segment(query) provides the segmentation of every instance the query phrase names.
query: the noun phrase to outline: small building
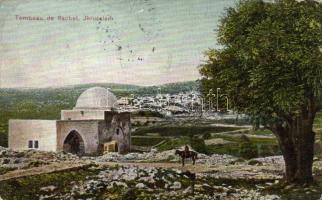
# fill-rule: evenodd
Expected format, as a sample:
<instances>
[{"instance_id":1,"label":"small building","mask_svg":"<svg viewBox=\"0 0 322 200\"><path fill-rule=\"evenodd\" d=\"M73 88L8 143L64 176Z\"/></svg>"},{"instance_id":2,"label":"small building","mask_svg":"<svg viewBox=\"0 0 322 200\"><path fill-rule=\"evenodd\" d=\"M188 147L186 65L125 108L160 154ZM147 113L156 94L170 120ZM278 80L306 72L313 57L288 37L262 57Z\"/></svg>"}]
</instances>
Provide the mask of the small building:
<instances>
[{"instance_id":1,"label":"small building","mask_svg":"<svg viewBox=\"0 0 322 200\"><path fill-rule=\"evenodd\" d=\"M79 97L73 110L61 110L61 120L23 120L15 119L9 120L9 132L8 145L10 149L17 150L21 150L36 149L44 151L63 151L81 155L86 154L96 154L104 151L104 143L113 142L119 153L125 153L129 151L131 142L130 139L131 134L130 129L130 112L119 112L116 107L117 99L114 94L107 89L100 87L93 87L83 92Z\"/></svg>"}]
</instances>

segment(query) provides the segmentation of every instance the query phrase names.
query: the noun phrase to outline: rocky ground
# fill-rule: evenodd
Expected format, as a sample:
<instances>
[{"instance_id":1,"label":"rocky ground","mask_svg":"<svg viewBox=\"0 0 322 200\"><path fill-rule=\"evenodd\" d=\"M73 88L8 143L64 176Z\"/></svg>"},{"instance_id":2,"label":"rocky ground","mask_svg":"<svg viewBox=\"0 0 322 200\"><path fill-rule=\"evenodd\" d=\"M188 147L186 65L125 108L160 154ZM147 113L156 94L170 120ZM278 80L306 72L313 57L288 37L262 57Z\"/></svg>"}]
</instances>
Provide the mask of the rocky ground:
<instances>
[{"instance_id":1,"label":"rocky ground","mask_svg":"<svg viewBox=\"0 0 322 200\"><path fill-rule=\"evenodd\" d=\"M92 176L88 176L85 181L75 182L68 193L61 193L60 191L56 191L56 187L54 185L43 187L40 190L45 192L40 197L40 199L48 199L52 198L61 199L97 199L102 198L113 199L117 199L120 197L124 199L144 199L148 197L148 199L260 199L267 200L280 199L280 197L276 195L262 195L257 189L251 190L245 189L241 187L234 187L230 185L212 183L208 177L196 175L198 176L195 178L191 178L191 174L178 170L168 170L157 168L118 167L116 168L105 168L94 166L88 170L95 170L99 169L99 174Z\"/></svg>"},{"instance_id":2,"label":"rocky ground","mask_svg":"<svg viewBox=\"0 0 322 200\"><path fill-rule=\"evenodd\" d=\"M67 161L74 163L84 163L83 167L66 171L40 174L1 181L0 186L0 199L37 199L164 199L217 199L221 200L244 199L261 199L265 200L276 199L320 199L322 191L321 187L317 186L302 188L294 186L288 186L282 189L276 187L281 183L284 167L283 158L279 156L260 158L249 160L244 160L231 156L214 154L210 156L199 154L196 165L192 165L190 160L184 168L179 162L179 158L174 155L174 150L161 152L153 151L146 153L132 153L125 155L111 153L96 157L79 157L70 154L33 151L16 152L0 147L0 177L13 172L17 169L21 170L46 166L51 167L53 163L62 163ZM317 160L314 164L314 172L317 178L322 175L322 161Z\"/></svg>"},{"instance_id":3,"label":"rocky ground","mask_svg":"<svg viewBox=\"0 0 322 200\"><path fill-rule=\"evenodd\" d=\"M125 155L121 155L117 153L108 153L104 155L97 157L85 157L82 159L92 159L98 162L114 161L121 162L179 162L180 157L175 155L175 150L171 150L167 151L159 152L155 150L150 151L152 152L144 153L130 153ZM227 155L223 155L213 154L212 156L208 156L204 154L199 153L198 156L196 163L203 164L212 165L216 163L224 164L228 164L237 160L237 158L232 156Z\"/></svg>"},{"instance_id":4,"label":"rocky ground","mask_svg":"<svg viewBox=\"0 0 322 200\"><path fill-rule=\"evenodd\" d=\"M40 166L63 161L75 161L79 160L79 157L75 155L71 154L58 153L50 152L44 152L36 151L32 150L19 152L17 151L13 151L6 148L0 146L0 175L6 173L6 172L21 169L26 169Z\"/></svg>"}]
</instances>

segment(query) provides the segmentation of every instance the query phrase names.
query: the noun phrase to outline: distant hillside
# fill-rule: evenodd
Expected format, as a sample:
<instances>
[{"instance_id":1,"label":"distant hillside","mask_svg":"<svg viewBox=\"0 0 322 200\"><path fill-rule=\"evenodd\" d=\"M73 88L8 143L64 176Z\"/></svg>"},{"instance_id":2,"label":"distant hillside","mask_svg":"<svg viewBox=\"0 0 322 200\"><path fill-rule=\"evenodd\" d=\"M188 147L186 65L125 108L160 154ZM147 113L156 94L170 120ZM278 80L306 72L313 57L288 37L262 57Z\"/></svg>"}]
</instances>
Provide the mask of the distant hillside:
<instances>
[{"instance_id":1,"label":"distant hillside","mask_svg":"<svg viewBox=\"0 0 322 200\"><path fill-rule=\"evenodd\" d=\"M84 84L65 87L59 88L61 89L72 88L70 89L76 90L83 91L91 87L98 86L106 88L109 88L117 95L123 96L127 93L133 93L139 95L144 95L155 94L158 92L158 88L160 88L162 93L169 93L173 94L174 93L185 92L193 90L198 90L199 84L197 81L188 81L186 82L182 82L165 84L154 86L142 86L132 85L120 84L110 83Z\"/></svg>"},{"instance_id":2,"label":"distant hillside","mask_svg":"<svg viewBox=\"0 0 322 200\"><path fill-rule=\"evenodd\" d=\"M110 88L113 93L118 97L127 96L131 94L138 95L147 95L156 94L160 86L162 93L173 93L190 91L199 87L196 81L188 81L190 82L175 83L156 86L152 86L146 87L142 86L118 84L109 83L87 84L78 85L55 88L25 89L0 89L0 146L7 146L7 141L8 119L60 119L60 111L63 109L73 109L77 99L82 92L91 87L98 86L106 88Z\"/></svg>"},{"instance_id":3,"label":"distant hillside","mask_svg":"<svg viewBox=\"0 0 322 200\"><path fill-rule=\"evenodd\" d=\"M170 94L182 92L187 92L193 90L198 90L199 86L199 82L195 81L189 81L187 82L182 82L165 84L157 86L142 87L137 90L137 93L140 94L155 94L158 92L158 88L162 89L161 90L161 93L170 93Z\"/></svg>"}]
</instances>

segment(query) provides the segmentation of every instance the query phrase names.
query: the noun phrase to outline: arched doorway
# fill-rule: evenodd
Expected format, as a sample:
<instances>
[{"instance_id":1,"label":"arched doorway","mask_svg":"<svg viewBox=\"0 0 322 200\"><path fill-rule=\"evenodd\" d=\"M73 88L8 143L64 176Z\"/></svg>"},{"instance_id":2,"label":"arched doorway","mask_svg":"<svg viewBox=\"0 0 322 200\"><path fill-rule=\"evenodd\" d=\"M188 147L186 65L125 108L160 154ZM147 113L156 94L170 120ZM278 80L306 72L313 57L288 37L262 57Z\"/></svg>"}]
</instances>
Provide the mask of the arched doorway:
<instances>
[{"instance_id":1,"label":"arched doorway","mask_svg":"<svg viewBox=\"0 0 322 200\"><path fill-rule=\"evenodd\" d=\"M67 136L64 142L63 151L66 152L79 155L83 155L85 153L84 142L81 136L77 131L73 130Z\"/></svg>"}]
</instances>

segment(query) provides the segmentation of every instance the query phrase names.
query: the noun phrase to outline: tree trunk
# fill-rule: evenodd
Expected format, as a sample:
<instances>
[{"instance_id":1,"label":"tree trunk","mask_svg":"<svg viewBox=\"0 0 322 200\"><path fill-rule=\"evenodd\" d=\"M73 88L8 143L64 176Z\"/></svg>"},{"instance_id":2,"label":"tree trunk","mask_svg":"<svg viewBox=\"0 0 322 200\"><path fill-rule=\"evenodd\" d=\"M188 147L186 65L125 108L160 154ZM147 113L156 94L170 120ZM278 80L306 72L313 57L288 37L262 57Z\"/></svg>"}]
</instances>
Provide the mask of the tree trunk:
<instances>
[{"instance_id":1,"label":"tree trunk","mask_svg":"<svg viewBox=\"0 0 322 200\"><path fill-rule=\"evenodd\" d=\"M313 181L312 170L313 161L314 153L314 142L315 136L314 132L310 131L307 131L302 138L301 137L297 146L297 170L295 174L295 181L301 183L309 183Z\"/></svg>"},{"instance_id":2,"label":"tree trunk","mask_svg":"<svg viewBox=\"0 0 322 200\"><path fill-rule=\"evenodd\" d=\"M303 119L303 115L295 118L288 122L288 124L286 127L280 126L274 126L273 130L278 139L279 144L284 158L285 164L285 178L286 182L291 183L296 183L300 184L307 183L311 183L313 180L312 172L312 168L314 152L314 144L315 134L312 130L312 125L314 121Z\"/></svg>"},{"instance_id":3,"label":"tree trunk","mask_svg":"<svg viewBox=\"0 0 322 200\"><path fill-rule=\"evenodd\" d=\"M295 174L297 170L297 159L295 153L295 149L294 145L290 139L291 138L285 137L280 137L279 142L282 153L284 158L285 164L285 178L287 182L293 182L295 177Z\"/></svg>"}]
</instances>

